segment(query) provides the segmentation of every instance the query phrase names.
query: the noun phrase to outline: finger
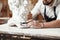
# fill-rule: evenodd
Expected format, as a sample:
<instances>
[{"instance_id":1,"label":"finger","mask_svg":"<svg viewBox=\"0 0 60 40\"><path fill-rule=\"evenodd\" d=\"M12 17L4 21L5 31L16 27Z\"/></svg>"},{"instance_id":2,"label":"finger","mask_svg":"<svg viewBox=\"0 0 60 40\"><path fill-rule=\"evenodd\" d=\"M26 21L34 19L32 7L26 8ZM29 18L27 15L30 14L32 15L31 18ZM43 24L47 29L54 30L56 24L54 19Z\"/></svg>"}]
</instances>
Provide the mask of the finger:
<instances>
[{"instance_id":1,"label":"finger","mask_svg":"<svg viewBox=\"0 0 60 40\"><path fill-rule=\"evenodd\" d=\"M30 22L34 20L32 19L31 19L26 22Z\"/></svg>"},{"instance_id":2,"label":"finger","mask_svg":"<svg viewBox=\"0 0 60 40\"><path fill-rule=\"evenodd\" d=\"M26 25L29 27L33 24L31 22Z\"/></svg>"}]
</instances>

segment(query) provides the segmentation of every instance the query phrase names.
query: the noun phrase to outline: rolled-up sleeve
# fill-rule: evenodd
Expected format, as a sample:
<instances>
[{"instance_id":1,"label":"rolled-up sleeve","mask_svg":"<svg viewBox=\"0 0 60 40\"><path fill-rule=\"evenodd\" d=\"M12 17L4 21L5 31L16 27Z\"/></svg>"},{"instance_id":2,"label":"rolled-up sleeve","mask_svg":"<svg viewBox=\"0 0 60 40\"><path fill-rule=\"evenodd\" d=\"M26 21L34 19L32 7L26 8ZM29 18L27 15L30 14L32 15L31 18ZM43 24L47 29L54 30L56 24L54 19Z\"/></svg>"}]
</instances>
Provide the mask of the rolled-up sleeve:
<instances>
[{"instance_id":1,"label":"rolled-up sleeve","mask_svg":"<svg viewBox=\"0 0 60 40\"><path fill-rule=\"evenodd\" d=\"M37 14L41 13L40 12L41 0L39 0L36 4L34 8L32 9L31 14L32 12L32 16L34 19L37 15Z\"/></svg>"}]
</instances>

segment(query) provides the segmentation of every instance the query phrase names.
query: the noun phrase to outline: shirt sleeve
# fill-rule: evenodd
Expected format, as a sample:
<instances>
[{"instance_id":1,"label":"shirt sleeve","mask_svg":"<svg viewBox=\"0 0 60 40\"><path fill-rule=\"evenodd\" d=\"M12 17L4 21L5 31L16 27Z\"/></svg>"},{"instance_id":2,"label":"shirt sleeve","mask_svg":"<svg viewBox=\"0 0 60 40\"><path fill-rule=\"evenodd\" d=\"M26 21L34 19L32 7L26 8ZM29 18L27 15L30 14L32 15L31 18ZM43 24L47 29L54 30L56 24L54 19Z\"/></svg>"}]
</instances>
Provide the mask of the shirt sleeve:
<instances>
[{"instance_id":1,"label":"shirt sleeve","mask_svg":"<svg viewBox=\"0 0 60 40\"><path fill-rule=\"evenodd\" d=\"M32 10L31 12L32 14L33 19L34 18L38 15L37 14L41 13L40 12L41 0L38 0L38 1L35 6Z\"/></svg>"},{"instance_id":2,"label":"shirt sleeve","mask_svg":"<svg viewBox=\"0 0 60 40\"><path fill-rule=\"evenodd\" d=\"M60 20L60 5L58 6L56 12L57 10L57 20Z\"/></svg>"}]
</instances>

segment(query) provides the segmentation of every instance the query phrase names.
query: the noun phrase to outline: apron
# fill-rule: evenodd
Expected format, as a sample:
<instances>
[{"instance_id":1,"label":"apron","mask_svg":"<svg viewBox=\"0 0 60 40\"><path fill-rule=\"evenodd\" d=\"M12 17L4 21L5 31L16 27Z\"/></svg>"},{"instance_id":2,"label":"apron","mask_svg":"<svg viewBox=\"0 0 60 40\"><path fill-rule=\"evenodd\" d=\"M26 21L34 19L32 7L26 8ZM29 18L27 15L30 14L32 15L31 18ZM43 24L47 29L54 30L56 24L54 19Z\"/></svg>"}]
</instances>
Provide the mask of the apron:
<instances>
[{"instance_id":1,"label":"apron","mask_svg":"<svg viewBox=\"0 0 60 40\"><path fill-rule=\"evenodd\" d=\"M52 8L54 8L54 13L55 17L53 18L49 18L46 14L46 7L45 5L44 14L44 20L45 18L46 22L49 22L55 20L56 20L57 17L56 12L56 6Z\"/></svg>"}]
</instances>

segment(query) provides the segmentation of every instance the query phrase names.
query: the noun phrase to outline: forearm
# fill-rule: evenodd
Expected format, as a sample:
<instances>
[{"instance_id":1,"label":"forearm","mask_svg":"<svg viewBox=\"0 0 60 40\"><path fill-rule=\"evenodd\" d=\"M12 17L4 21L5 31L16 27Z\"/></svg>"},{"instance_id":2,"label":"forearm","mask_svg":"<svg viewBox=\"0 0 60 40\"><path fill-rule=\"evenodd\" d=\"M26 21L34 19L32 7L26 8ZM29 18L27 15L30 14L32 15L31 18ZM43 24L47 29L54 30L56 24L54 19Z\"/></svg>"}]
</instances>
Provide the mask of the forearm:
<instances>
[{"instance_id":1,"label":"forearm","mask_svg":"<svg viewBox=\"0 0 60 40\"><path fill-rule=\"evenodd\" d=\"M54 20L56 21L46 22L44 24L44 28L60 28L60 20Z\"/></svg>"}]
</instances>

